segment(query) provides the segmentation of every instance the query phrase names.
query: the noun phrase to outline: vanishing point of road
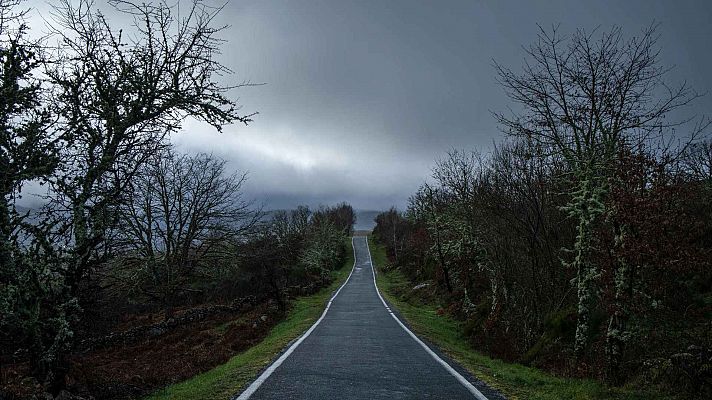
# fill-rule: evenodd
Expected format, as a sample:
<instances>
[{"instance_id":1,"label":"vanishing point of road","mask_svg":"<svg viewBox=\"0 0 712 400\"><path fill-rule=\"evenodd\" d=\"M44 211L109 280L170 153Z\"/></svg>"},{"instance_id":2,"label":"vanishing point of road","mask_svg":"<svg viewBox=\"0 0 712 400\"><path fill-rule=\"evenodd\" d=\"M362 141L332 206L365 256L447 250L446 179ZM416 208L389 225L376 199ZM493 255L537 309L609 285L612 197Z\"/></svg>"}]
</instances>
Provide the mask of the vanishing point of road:
<instances>
[{"instance_id":1,"label":"vanishing point of road","mask_svg":"<svg viewBox=\"0 0 712 400\"><path fill-rule=\"evenodd\" d=\"M422 399L500 399L499 395L422 342L400 321L380 295L375 284L375 276L366 237L356 235L352 240L355 259L353 269L346 282L334 295L319 320L255 380L237 399Z\"/></svg>"}]
</instances>

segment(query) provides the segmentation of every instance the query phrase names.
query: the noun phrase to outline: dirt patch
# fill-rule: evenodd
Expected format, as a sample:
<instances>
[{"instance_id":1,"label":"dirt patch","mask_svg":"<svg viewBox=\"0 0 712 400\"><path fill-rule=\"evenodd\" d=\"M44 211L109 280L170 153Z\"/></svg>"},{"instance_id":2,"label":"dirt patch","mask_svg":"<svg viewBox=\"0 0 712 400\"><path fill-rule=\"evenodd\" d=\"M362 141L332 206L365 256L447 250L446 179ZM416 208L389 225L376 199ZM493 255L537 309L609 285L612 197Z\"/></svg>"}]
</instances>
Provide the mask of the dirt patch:
<instances>
[{"instance_id":1,"label":"dirt patch","mask_svg":"<svg viewBox=\"0 0 712 400\"><path fill-rule=\"evenodd\" d=\"M197 322L174 328L164 334L139 340L132 343L93 350L71 356L72 366L67 379L68 387L71 392L86 398L107 399L130 399L140 397L167 385L181 381L226 362L234 355L260 342L283 316L270 304L261 304L247 311L214 315ZM9 398L11 393L18 398L30 398L40 387L27 376L28 368L24 362L3 367L3 387ZM134 316L130 326L137 327L137 321L155 322L156 319L145 316Z\"/></svg>"}]
</instances>

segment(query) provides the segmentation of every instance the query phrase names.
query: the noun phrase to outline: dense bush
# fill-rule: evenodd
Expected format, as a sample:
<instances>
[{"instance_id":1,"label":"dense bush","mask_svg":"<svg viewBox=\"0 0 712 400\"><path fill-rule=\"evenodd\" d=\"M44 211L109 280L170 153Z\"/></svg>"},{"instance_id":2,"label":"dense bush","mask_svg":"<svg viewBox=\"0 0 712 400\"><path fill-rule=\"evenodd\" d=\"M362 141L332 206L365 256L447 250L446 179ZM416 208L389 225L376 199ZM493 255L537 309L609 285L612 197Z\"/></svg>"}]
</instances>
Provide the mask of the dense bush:
<instances>
[{"instance_id":1,"label":"dense bush","mask_svg":"<svg viewBox=\"0 0 712 400\"><path fill-rule=\"evenodd\" d=\"M684 364L685 387L693 397L710 390L706 357L712 345L710 332L712 280L711 143L700 138L709 126L705 119L692 127L669 120L669 112L692 101L696 95L684 86L674 91L659 90L664 70L656 64L654 29L626 42L617 28L596 38L581 31L568 38L542 31L538 43L526 50L531 60L520 74L498 65L501 83L522 110L520 115L497 117L511 136L488 154L454 151L434 166L432 178L413 195L404 214L392 209L376 217L375 237L386 247L391 261L415 282L436 280L455 314L465 320L465 329L476 347L498 357L529 363L568 374L591 376L619 384L635 378L655 376L655 382L670 382L673 365ZM690 136L678 146L670 146L672 129L689 128ZM657 372L648 374L652 364Z\"/></svg>"},{"instance_id":2,"label":"dense bush","mask_svg":"<svg viewBox=\"0 0 712 400\"><path fill-rule=\"evenodd\" d=\"M681 167L685 159L665 160L643 152L620 152L603 205L605 211L595 224L590 258L598 272L594 280L596 290L591 315L589 344L581 357L575 358L576 310L575 271L571 269L572 245L576 237L574 223L565 211L567 186L572 184L557 164L547 165L521 142L504 144L487 157L454 152L434 169L435 183L425 185L411 198L408 210L404 214L392 209L377 216L374 235L386 248L391 262L415 282L437 281L456 315L467 321L466 331L477 348L508 360L524 362L566 373L606 378L611 372L606 368L610 355L604 351L613 319L624 315L620 360L623 369L616 371L619 383L637 377L655 377L654 382L670 382L673 362L687 357L688 348L700 349L700 355L712 348L710 337L711 255L709 233L712 226L709 203L710 182ZM691 390L710 390L704 360L697 363L700 377L688 377L696 367L686 367L684 375ZM630 266L630 289L620 292L620 265ZM625 235L615 235L623 228Z\"/></svg>"}]
</instances>

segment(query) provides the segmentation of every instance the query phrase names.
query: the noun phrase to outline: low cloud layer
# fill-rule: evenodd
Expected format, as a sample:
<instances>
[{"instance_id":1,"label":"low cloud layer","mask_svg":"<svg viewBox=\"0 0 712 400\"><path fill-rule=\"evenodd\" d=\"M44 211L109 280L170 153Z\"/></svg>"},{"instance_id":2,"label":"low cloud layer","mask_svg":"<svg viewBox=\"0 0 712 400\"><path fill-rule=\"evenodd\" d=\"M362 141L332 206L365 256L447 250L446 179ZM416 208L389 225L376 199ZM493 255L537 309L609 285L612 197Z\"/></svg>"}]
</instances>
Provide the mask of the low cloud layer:
<instances>
[{"instance_id":1,"label":"low cloud layer","mask_svg":"<svg viewBox=\"0 0 712 400\"><path fill-rule=\"evenodd\" d=\"M230 168L249 172L248 195L270 208L284 208L302 204L316 205L345 200L362 209L383 209L393 205L405 207L408 197L428 175L434 160L452 148L487 148L502 137L490 113L505 110L510 104L496 81L492 60L516 68L521 66L524 54L521 47L535 41L538 28L560 23L564 33L578 28L607 29L613 24L622 25L625 35L634 35L655 21L660 24L661 63L677 66L671 75L673 82L685 80L702 92L712 89L710 42L712 3L695 1L590 1L544 0L534 2L504 1L419 2L407 1L229 1L217 22L231 25L222 34L227 41L220 59L236 73L223 79L231 84L247 81L266 84L234 91L246 113L260 112L251 126L228 126L222 134L196 121L187 121L183 131L172 138L183 150L212 152L228 159ZM712 108L709 95L697 104L696 112L709 112ZM46 2L29 2L41 12L46 12Z\"/></svg>"}]
</instances>

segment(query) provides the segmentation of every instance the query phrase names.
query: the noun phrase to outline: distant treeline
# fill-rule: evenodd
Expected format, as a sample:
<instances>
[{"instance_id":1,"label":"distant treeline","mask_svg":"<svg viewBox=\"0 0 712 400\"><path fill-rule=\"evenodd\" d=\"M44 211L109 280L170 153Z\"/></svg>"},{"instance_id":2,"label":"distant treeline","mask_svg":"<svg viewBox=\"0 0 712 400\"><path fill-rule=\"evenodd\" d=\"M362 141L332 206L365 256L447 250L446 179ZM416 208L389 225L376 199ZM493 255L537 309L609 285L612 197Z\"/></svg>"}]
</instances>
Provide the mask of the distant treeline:
<instances>
[{"instance_id":1,"label":"distant treeline","mask_svg":"<svg viewBox=\"0 0 712 400\"><path fill-rule=\"evenodd\" d=\"M563 374L604 379L613 384L629 383L658 384L702 398L711 394L712 382L712 144L705 136L708 124L705 119L673 121L673 116L698 96L686 87L667 86L661 82L667 70L657 64L654 28L629 41L616 29L594 35L579 31L570 36L544 31L528 52L527 62L520 73L498 65L499 79L521 114L497 116L509 137L488 153L453 151L435 165L431 179L412 196L404 213L393 209L378 216L374 236L386 247L391 263L415 282L435 281L450 311L464 321L464 333L471 338L474 347L496 357L538 366Z\"/></svg>"}]
</instances>

